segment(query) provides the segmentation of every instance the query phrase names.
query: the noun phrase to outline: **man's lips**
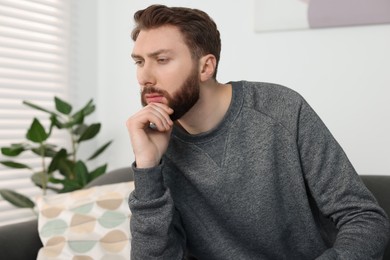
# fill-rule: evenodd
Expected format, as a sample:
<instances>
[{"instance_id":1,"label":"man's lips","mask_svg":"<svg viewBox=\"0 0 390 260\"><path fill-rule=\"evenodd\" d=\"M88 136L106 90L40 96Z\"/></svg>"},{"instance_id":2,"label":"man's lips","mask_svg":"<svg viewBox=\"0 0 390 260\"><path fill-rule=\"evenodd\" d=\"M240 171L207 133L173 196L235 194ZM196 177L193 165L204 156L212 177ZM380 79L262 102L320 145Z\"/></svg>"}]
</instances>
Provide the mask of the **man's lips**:
<instances>
[{"instance_id":1,"label":"man's lips","mask_svg":"<svg viewBox=\"0 0 390 260\"><path fill-rule=\"evenodd\" d=\"M145 94L145 96L144 96L147 103L162 103L164 96L160 94L152 93L150 94Z\"/></svg>"}]
</instances>

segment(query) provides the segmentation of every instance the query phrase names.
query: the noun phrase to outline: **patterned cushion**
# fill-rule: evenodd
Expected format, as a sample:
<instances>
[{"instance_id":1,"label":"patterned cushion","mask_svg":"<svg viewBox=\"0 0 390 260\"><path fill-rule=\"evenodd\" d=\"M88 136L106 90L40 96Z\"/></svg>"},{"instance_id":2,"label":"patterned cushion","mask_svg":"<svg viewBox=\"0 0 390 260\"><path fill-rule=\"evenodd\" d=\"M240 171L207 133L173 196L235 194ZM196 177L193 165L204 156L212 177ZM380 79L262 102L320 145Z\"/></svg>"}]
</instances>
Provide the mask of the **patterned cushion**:
<instances>
[{"instance_id":1,"label":"patterned cushion","mask_svg":"<svg viewBox=\"0 0 390 260\"><path fill-rule=\"evenodd\" d=\"M130 241L131 237L129 223L131 214L127 203L129 194L134 188L134 182L125 182L123 183L113 184L89 188L68 193L45 196L38 199L37 204L39 212L38 225L39 235L44 246L40 249L37 260L50 259L91 260L97 259L104 260L115 260L130 259Z\"/></svg>"}]
</instances>

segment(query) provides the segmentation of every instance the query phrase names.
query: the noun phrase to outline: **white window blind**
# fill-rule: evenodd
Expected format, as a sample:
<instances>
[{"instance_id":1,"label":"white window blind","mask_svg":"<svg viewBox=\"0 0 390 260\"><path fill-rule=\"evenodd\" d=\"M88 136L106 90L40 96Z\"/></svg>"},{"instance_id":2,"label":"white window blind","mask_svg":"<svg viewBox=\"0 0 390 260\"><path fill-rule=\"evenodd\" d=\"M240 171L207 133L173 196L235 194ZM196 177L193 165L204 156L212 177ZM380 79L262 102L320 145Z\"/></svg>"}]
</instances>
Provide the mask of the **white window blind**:
<instances>
[{"instance_id":1,"label":"white window blind","mask_svg":"<svg viewBox=\"0 0 390 260\"><path fill-rule=\"evenodd\" d=\"M25 134L34 116L38 117L47 128L49 122L47 114L37 111L22 104L23 100L27 100L38 105L53 109L53 98L57 96L67 100L69 87L69 79L70 19L71 1L57 0L0 0L0 147L8 146L12 143L18 143L25 140ZM33 172L24 169L20 170L10 168L0 165L0 187L14 190L32 198L41 193L40 189L34 186L30 178ZM11 205L0 197L0 225L4 225L36 218L31 209L20 209ZM33 154L24 153L16 158L0 155L0 160L13 160L27 164L35 169L39 169L41 163L40 158ZM63 135L55 134L50 140L54 143L62 142Z\"/></svg>"}]
</instances>

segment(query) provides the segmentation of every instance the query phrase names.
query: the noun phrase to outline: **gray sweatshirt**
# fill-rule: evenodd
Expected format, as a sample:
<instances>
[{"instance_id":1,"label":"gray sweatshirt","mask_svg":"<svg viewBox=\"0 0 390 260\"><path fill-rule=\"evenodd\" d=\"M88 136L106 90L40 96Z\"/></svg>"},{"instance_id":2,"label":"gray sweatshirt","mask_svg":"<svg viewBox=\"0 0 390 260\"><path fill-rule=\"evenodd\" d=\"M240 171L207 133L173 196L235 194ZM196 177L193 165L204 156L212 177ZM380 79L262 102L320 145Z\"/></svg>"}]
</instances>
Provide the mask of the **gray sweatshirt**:
<instances>
[{"instance_id":1,"label":"gray sweatshirt","mask_svg":"<svg viewBox=\"0 0 390 260\"><path fill-rule=\"evenodd\" d=\"M167 151L158 167L138 170L133 163L135 178L135 191L130 195L129 206L131 210L132 260L163 259L171 260L178 259L247 260L312 259L380 259L389 237L389 225L387 216L361 181L342 149L317 115L299 94L287 88L271 83L233 82L233 96L229 109L222 122L213 131L191 136L175 126ZM331 229L333 225L338 235Z\"/></svg>"}]
</instances>

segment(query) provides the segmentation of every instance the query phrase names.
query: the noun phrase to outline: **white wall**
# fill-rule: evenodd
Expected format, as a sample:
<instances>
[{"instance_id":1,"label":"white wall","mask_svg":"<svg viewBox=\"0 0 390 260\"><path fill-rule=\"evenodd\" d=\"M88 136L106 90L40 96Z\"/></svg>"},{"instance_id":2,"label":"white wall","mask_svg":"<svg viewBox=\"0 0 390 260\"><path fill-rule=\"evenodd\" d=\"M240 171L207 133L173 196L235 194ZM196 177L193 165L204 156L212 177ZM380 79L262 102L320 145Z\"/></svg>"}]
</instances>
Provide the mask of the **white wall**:
<instances>
[{"instance_id":1,"label":"white wall","mask_svg":"<svg viewBox=\"0 0 390 260\"><path fill-rule=\"evenodd\" d=\"M115 141L104 159L110 161L110 169L131 165L133 157L125 125L126 118L139 109L139 91L135 75L135 68L130 57L133 44L129 36L133 25L132 16L135 11L154 3L163 3L170 6L177 5L199 8L209 13L219 26L222 37L222 52L219 73L219 82L242 79L280 83L300 92L318 113L343 147L357 170L361 174L390 174L390 115L390 49L390 25L386 25L280 32L254 33L254 13L252 0L231 1L185 0L158 1L138 0L99 0L97 20L97 84L98 118L103 124L103 132L100 138L101 143L112 137Z\"/></svg>"},{"instance_id":2,"label":"white wall","mask_svg":"<svg viewBox=\"0 0 390 260\"><path fill-rule=\"evenodd\" d=\"M71 60L72 69L70 72L71 77L70 82L71 86L70 97L75 111L81 108L92 98L96 105L98 93L98 42L97 40L99 27L97 26L98 16L98 6L96 0L70 0L72 8L72 17L71 32L73 36L71 54L70 60ZM98 142L93 139L80 144L78 153L80 158L87 159L98 147ZM99 122L98 114L101 107L97 104L97 111L86 118L87 123ZM101 161L97 160L88 163L87 167L91 170L100 165L107 162L102 154ZM109 141L101 139L98 141ZM103 123L103 128L105 127Z\"/></svg>"}]
</instances>

